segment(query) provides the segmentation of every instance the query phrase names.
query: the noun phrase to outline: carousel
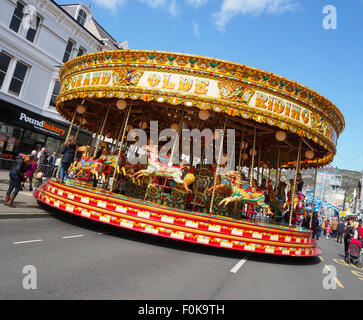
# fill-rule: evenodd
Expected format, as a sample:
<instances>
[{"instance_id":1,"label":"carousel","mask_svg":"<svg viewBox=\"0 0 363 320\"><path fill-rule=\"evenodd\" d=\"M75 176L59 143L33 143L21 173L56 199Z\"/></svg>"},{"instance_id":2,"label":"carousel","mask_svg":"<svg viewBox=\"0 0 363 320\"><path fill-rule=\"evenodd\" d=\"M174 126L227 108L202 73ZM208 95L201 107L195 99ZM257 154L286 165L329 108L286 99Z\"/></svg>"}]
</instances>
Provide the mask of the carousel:
<instances>
[{"instance_id":1,"label":"carousel","mask_svg":"<svg viewBox=\"0 0 363 320\"><path fill-rule=\"evenodd\" d=\"M61 88L56 107L59 114L70 122L67 138L78 135L80 128L87 130L92 134L88 145L78 146L75 162L70 166L66 180L59 179L59 166L56 178L51 178L34 193L39 202L72 214L115 226L166 238L223 248L267 254L301 257L313 257L321 253L311 233L312 210L306 210L302 193L301 170L308 168L318 169L331 163L336 152L337 140L345 125L343 115L332 102L304 86L272 73L231 62L199 56L157 51L128 50L99 52L78 57L65 63L60 71ZM287 171L291 174L288 181L281 179ZM193 145L200 146L199 154L193 150Z\"/></svg>"}]
</instances>

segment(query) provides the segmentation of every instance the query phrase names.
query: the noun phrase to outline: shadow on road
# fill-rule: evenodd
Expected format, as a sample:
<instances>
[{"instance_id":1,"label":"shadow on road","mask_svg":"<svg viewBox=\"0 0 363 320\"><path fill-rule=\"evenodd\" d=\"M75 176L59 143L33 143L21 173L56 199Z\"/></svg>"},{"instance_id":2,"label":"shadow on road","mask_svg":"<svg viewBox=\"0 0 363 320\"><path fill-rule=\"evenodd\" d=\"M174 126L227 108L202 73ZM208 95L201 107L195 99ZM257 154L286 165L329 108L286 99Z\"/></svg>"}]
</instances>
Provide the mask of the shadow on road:
<instances>
[{"instance_id":1,"label":"shadow on road","mask_svg":"<svg viewBox=\"0 0 363 320\"><path fill-rule=\"evenodd\" d=\"M248 259L252 261L266 263L271 263L283 265L313 265L318 264L322 261L317 257L288 257L263 254L242 252L234 250L207 246L155 236L144 233L102 223L68 213L64 211L53 208L41 203L38 204L54 218L65 223L92 231L107 233L109 235L130 241L141 242L153 246L160 246L171 249L194 253L211 255L236 259L240 259L244 257L248 254L249 255Z\"/></svg>"}]
</instances>

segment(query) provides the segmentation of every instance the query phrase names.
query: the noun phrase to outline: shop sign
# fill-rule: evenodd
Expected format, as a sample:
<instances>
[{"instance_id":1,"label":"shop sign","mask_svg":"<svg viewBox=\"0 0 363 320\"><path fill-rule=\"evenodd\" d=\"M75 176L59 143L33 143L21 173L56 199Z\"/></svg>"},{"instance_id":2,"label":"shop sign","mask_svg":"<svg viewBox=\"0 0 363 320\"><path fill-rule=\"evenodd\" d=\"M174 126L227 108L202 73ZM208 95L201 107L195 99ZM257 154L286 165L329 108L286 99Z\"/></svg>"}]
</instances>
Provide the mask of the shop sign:
<instances>
[{"instance_id":1,"label":"shop sign","mask_svg":"<svg viewBox=\"0 0 363 320\"><path fill-rule=\"evenodd\" d=\"M38 120L33 118L29 116L26 113L22 112L20 114L19 120L28 124L32 124L35 129L42 131L46 133L50 133L61 137L65 135L66 131L66 130L61 128L57 126L52 123L50 123L45 120Z\"/></svg>"}]
</instances>

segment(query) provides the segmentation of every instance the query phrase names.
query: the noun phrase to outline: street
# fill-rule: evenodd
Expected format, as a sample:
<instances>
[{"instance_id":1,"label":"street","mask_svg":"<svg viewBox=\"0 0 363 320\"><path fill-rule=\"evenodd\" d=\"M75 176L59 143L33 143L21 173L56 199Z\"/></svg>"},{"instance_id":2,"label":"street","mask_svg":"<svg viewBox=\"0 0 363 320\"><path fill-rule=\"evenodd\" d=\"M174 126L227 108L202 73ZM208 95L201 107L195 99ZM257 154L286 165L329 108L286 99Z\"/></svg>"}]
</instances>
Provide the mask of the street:
<instances>
[{"instance_id":1,"label":"street","mask_svg":"<svg viewBox=\"0 0 363 320\"><path fill-rule=\"evenodd\" d=\"M292 258L253 254L219 249L163 239L98 223L48 208L42 207L46 216L35 218L0 219L0 258L1 262L0 271L1 284L0 289L0 299L10 300L15 299L103 299L201 300L286 299L337 299L363 299L363 270L344 264L343 246L332 239L321 238L318 242L323 254L319 257L310 259ZM35 271L35 279L29 280L30 270Z\"/></svg>"}]
</instances>

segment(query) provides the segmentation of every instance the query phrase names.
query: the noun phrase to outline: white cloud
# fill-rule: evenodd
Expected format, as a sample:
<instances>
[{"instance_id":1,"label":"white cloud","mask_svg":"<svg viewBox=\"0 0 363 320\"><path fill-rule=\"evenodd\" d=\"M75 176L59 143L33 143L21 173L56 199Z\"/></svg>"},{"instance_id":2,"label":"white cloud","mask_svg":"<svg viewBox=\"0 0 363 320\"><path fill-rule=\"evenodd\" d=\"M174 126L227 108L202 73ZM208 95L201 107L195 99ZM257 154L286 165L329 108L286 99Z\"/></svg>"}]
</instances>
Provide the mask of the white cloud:
<instances>
[{"instance_id":1,"label":"white cloud","mask_svg":"<svg viewBox=\"0 0 363 320\"><path fill-rule=\"evenodd\" d=\"M140 2L145 4L149 7L153 9L164 9L168 11L172 16L178 16L179 14L179 7L176 0L137 0ZM129 0L94 0L96 4L109 10L114 13L114 9L115 10L120 6L124 5ZM134 1L136 0L132 0L130 1Z\"/></svg>"},{"instance_id":2,"label":"white cloud","mask_svg":"<svg viewBox=\"0 0 363 320\"><path fill-rule=\"evenodd\" d=\"M200 37L199 24L197 22L193 21L193 32L196 38L199 39Z\"/></svg>"},{"instance_id":3,"label":"white cloud","mask_svg":"<svg viewBox=\"0 0 363 320\"><path fill-rule=\"evenodd\" d=\"M259 15L263 13L270 14L280 14L287 11L292 11L296 8L296 4L295 0L223 0L223 2L220 11L215 13L212 15L219 30L224 31L226 26L230 21L234 17L238 15L247 15L245 14Z\"/></svg>"},{"instance_id":4,"label":"white cloud","mask_svg":"<svg viewBox=\"0 0 363 320\"><path fill-rule=\"evenodd\" d=\"M120 6L124 4L127 0L93 0L96 4L107 9L112 10L116 9L117 6Z\"/></svg>"},{"instance_id":5,"label":"white cloud","mask_svg":"<svg viewBox=\"0 0 363 320\"><path fill-rule=\"evenodd\" d=\"M193 6L198 7L207 3L209 1L207 0L185 0L187 3Z\"/></svg>"}]
</instances>

